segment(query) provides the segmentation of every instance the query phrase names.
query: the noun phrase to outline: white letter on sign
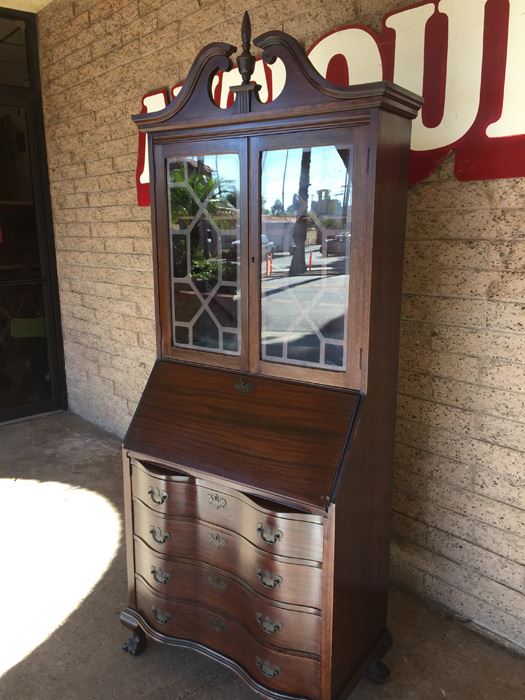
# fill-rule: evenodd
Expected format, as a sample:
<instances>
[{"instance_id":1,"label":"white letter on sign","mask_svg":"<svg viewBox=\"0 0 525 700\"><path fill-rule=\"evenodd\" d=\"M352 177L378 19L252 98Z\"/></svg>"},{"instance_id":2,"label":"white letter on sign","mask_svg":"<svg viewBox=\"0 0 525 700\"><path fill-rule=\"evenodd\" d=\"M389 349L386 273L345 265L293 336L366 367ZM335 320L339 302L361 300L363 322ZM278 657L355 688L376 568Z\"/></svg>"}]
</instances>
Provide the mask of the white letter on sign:
<instances>
[{"instance_id":1,"label":"white letter on sign","mask_svg":"<svg viewBox=\"0 0 525 700\"><path fill-rule=\"evenodd\" d=\"M355 28L348 28L334 33L325 37L317 44L313 48L309 54L309 58L318 72L325 78L329 62L334 56L340 54L346 59L349 71L349 85L379 81L383 79L383 73L381 56L376 42L371 34L363 29Z\"/></svg>"},{"instance_id":2,"label":"white letter on sign","mask_svg":"<svg viewBox=\"0 0 525 700\"><path fill-rule=\"evenodd\" d=\"M523 84L525 72L525 0L509 0L510 4L509 11L509 24L506 63L504 94L502 113L499 119L488 126L486 132L488 137L501 137L525 134L525 90Z\"/></svg>"},{"instance_id":3,"label":"white letter on sign","mask_svg":"<svg viewBox=\"0 0 525 700\"><path fill-rule=\"evenodd\" d=\"M166 99L163 92L159 92L154 94L148 95L143 98L143 104L148 114L162 109L166 106ZM139 177L139 183L146 184L150 182L149 174L149 161L148 142L146 138L145 142L144 161L142 171Z\"/></svg>"},{"instance_id":4,"label":"white letter on sign","mask_svg":"<svg viewBox=\"0 0 525 700\"><path fill-rule=\"evenodd\" d=\"M438 10L448 16L448 40L446 80L443 116L439 125L432 128L424 126L421 111L413 123L411 148L415 151L424 151L436 149L453 144L468 132L478 113L480 96L483 52L484 11L487 0L441 0ZM398 41L403 42L402 54L409 51L404 42L412 42L414 35L396 32L396 55L400 47ZM395 28L398 22L401 30L407 31L409 25L399 21L395 15L388 19L388 26ZM421 22L426 5L410 11L419 10L419 14L415 14L414 18ZM420 93L422 89L422 75L419 90L415 84L415 77L413 73L412 89ZM406 83L398 76L402 85ZM416 61L422 60L420 55Z\"/></svg>"},{"instance_id":5,"label":"white letter on sign","mask_svg":"<svg viewBox=\"0 0 525 700\"><path fill-rule=\"evenodd\" d=\"M423 82L424 54L425 29L428 19L433 15L435 8L432 2L399 12L387 18L385 26L395 30L396 36L393 78L394 82L418 94L422 94Z\"/></svg>"}]
</instances>

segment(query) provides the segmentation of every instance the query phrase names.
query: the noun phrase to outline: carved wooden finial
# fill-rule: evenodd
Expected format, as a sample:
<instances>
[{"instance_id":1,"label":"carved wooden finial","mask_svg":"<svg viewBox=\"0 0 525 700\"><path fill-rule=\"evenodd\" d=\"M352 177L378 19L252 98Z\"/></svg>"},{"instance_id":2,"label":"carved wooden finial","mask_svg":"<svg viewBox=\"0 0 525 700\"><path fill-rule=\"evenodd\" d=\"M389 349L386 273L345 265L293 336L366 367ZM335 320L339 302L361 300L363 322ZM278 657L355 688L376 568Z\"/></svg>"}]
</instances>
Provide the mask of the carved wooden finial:
<instances>
[{"instance_id":1,"label":"carved wooden finial","mask_svg":"<svg viewBox=\"0 0 525 700\"><path fill-rule=\"evenodd\" d=\"M255 56L252 55L250 51L251 39L251 23L249 15L247 11L245 11L242 23L241 35L243 52L238 57L238 65L239 71L242 77L242 85L248 85L255 67Z\"/></svg>"}]
</instances>

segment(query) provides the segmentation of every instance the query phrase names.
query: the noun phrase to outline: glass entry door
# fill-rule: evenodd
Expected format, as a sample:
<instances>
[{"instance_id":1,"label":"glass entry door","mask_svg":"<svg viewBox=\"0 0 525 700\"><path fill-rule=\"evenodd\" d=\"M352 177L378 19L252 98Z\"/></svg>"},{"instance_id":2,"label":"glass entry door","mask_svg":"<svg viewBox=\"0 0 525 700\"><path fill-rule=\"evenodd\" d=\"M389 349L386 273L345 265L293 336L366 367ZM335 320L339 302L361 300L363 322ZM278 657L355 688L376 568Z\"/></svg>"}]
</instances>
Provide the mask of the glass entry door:
<instances>
[{"instance_id":1,"label":"glass entry door","mask_svg":"<svg viewBox=\"0 0 525 700\"><path fill-rule=\"evenodd\" d=\"M11 68L0 73L0 421L64 407L65 399L60 333L58 323L58 306L46 172L45 167L38 80L28 58L32 53L26 43L34 37L26 19L18 19L16 13L3 17L0 10L0 29L7 38L0 50L0 67L5 65Z\"/></svg>"}]
</instances>

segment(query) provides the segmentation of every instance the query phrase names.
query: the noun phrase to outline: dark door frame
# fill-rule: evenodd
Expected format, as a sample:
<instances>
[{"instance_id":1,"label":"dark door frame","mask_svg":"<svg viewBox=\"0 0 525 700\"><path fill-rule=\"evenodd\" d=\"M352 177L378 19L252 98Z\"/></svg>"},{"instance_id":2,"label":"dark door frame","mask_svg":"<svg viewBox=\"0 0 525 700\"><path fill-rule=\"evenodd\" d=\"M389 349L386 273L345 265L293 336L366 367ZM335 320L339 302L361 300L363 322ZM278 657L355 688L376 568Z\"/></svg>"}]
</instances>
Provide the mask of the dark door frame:
<instances>
[{"instance_id":1,"label":"dark door frame","mask_svg":"<svg viewBox=\"0 0 525 700\"><path fill-rule=\"evenodd\" d=\"M6 103L20 106L26 109L29 146L41 271L38 278L22 281L29 284L40 284L43 292L51 390L51 398L46 400L25 405L0 409L0 422L45 412L67 408L67 398L57 273L45 138L38 57L36 14L0 8L0 17L15 20L23 20L25 24L30 87L0 86L0 99L5 99Z\"/></svg>"}]
</instances>

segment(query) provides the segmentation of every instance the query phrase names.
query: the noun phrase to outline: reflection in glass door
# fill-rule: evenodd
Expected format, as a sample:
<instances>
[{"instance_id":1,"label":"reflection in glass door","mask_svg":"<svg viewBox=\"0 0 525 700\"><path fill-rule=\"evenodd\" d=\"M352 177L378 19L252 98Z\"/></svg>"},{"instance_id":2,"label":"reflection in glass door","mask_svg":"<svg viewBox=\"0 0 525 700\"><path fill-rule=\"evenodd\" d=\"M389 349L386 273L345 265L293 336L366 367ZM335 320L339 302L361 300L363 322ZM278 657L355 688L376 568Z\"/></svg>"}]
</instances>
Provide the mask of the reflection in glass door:
<instances>
[{"instance_id":1,"label":"reflection in glass door","mask_svg":"<svg viewBox=\"0 0 525 700\"><path fill-rule=\"evenodd\" d=\"M168 180L172 269L172 294L173 342L175 346L218 352L222 354L239 355L241 350L240 333L240 215L239 208L240 166L238 153L223 153L210 156L190 157L168 160Z\"/></svg>"},{"instance_id":2,"label":"reflection in glass door","mask_svg":"<svg viewBox=\"0 0 525 700\"><path fill-rule=\"evenodd\" d=\"M263 205L261 213L261 358L266 361L344 372L346 368L347 322L351 228L353 153L351 146L339 147L329 145L312 147L264 151L261 155L261 193Z\"/></svg>"},{"instance_id":3,"label":"reflection in glass door","mask_svg":"<svg viewBox=\"0 0 525 700\"><path fill-rule=\"evenodd\" d=\"M48 400L51 396L51 389L44 309L40 279L40 266L38 240L28 147L27 111L21 106L0 104L0 346L2 350L0 357L0 408L5 409Z\"/></svg>"},{"instance_id":4,"label":"reflection in glass door","mask_svg":"<svg viewBox=\"0 0 525 700\"><path fill-rule=\"evenodd\" d=\"M35 53L27 50L26 39L34 40L34 32L30 20L2 10L0 16L0 29L7 38L0 47L0 65L10 69L0 71L0 421L63 407L65 403L59 332L56 316L58 310L54 273L48 203L47 181L42 156L44 150L37 76L27 57Z\"/></svg>"}]
</instances>

